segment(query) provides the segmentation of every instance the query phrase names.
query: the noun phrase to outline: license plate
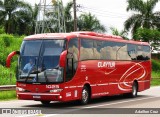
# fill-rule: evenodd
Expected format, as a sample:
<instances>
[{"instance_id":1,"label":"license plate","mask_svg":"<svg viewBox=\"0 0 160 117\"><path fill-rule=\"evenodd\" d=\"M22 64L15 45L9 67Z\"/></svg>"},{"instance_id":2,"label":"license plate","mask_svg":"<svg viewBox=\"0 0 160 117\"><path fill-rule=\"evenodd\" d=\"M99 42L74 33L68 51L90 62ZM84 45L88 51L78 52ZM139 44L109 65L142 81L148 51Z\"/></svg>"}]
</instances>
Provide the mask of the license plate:
<instances>
[{"instance_id":1,"label":"license plate","mask_svg":"<svg viewBox=\"0 0 160 117\"><path fill-rule=\"evenodd\" d=\"M40 96L33 96L33 98L34 98L38 99L42 97Z\"/></svg>"}]
</instances>

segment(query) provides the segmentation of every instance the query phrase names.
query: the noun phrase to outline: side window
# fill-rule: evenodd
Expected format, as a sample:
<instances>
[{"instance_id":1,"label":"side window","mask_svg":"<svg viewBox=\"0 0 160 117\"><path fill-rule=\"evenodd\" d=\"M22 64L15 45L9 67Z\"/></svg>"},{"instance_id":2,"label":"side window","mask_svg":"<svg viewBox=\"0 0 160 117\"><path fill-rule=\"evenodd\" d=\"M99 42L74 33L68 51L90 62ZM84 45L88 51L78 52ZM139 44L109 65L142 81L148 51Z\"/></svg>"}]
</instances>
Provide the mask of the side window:
<instances>
[{"instance_id":1,"label":"side window","mask_svg":"<svg viewBox=\"0 0 160 117\"><path fill-rule=\"evenodd\" d=\"M115 46L113 42L104 41L100 51L100 55L101 59L106 60L115 60L116 59L116 55L115 52L112 51L114 51L113 48Z\"/></svg>"},{"instance_id":2,"label":"side window","mask_svg":"<svg viewBox=\"0 0 160 117\"><path fill-rule=\"evenodd\" d=\"M127 51L127 44L125 43L116 43L117 50L116 51L116 59L119 60L131 60L131 59L128 54Z\"/></svg>"},{"instance_id":3,"label":"side window","mask_svg":"<svg viewBox=\"0 0 160 117\"><path fill-rule=\"evenodd\" d=\"M151 51L149 46L143 46L143 56L144 60L149 60L151 57L150 51Z\"/></svg>"},{"instance_id":4,"label":"side window","mask_svg":"<svg viewBox=\"0 0 160 117\"><path fill-rule=\"evenodd\" d=\"M94 43L94 49L93 47L94 55L94 59L101 59L101 50L103 43L103 41L99 41L95 40Z\"/></svg>"},{"instance_id":5,"label":"side window","mask_svg":"<svg viewBox=\"0 0 160 117\"><path fill-rule=\"evenodd\" d=\"M128 45L125 43L114 42L106 41L102 41L97 44L98 45L100 46L97 46L97 50L99 52L100 50L100 59L109 60L131 60L131 58L128 53ZM135 56L136 58L136 55Z\"/></svg>"},{"instance_id":6,"label":"side window","mask_svg":"<svg viewBox=\"0 0 160 117\"><path fill-rule=\"evenodd\" d=\"M143 46L139 45L137 45L137 60L143 60Z\"/></svg>"},{"instance_id":7,"label":"side window","mask_svg":"<svg viewBox=\"0 0 160 117\"><path fill-rule=\"evenodd\" d=\"M83 60L94 59L93 45L93 40L87 39L81 39L81 43L80 52L80 60Z\"/></svg>"},{"instance_id":8,"label":"side window","mask_svg":"<svg viewBox=\"0 0 160 117\"><path fill-rule=\"evenodd\" d=\"M101 46L100 53L100 58L106 60L116 60L116 55L117 47L115 42L113 42L103 41L102 48Z\"/></svg>"},{"instance_id":9,"label":"side window","mask_svg":"<svg viewBox=\"0 0 160 117\"><path fill-rule=\"evenodd\" d=\"M127 51L128 51L128 55L130 58L130 60L136 60L137 59L136 56L137 52L136 54L136 45L132 44L128 44Z\"/></svg>"},{"instance_id":10,"label":"side window","mask_svg":"<svg viewBox=\"0 0 160 117\"><path fill-rule=\"evenodd\" d=\"M76 39L71 39L68 44L68 50L67 59L66 74L66 81L68 81L72 79L75 74L77 68L78 62L79 49L78 48L78 39L74 38Z\"/></svg>"}]
</instances>

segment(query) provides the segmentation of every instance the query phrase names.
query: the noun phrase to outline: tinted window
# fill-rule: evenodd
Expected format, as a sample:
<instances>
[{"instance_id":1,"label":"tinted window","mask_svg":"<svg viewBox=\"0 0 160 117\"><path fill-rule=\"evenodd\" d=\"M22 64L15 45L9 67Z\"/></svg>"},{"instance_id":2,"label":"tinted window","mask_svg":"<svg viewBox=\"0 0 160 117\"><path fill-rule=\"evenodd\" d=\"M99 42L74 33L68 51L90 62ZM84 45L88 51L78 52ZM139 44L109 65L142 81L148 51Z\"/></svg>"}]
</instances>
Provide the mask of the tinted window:
<instances>
[{"instance_id":1,"label":"tinted window","mask_svg":"<svg viewBox=\"0 0 160 117\"><path fill-rule=\"evenodd\" d=\"M146 60L150 59L150 47L148 46L144 46L132 44L130 44L118 42L107 41L99 40L81 39L81 45L80 60L89 60L87 59L100 60L98 59L103 60Z\"/></svg>"},{"instance_id":2,"label":"tinted window","mask_svg":"<svg viewBox=\"0 0 160 117\"><path fill-rule=\"evenodd\" d=\"M28 56L38 56L39 54L40 49L42 42L42 40L39 40L35 41L23 41L21 49L21 55Z\"/></svg>"},{"instance_id":3,"label":"tinted window","mask_svg":"<svg viewBox=\"0 0 160 117\"><path fill-rule=\"evenodd\" d=\"M100 58L106 60L106 59L109 60L116 60L116 50L117 52L116 44L113 42L103 41L102 48L101 46L100 53Z\"/></svg>"},{"instance_id":4,"label":"tinted window","mask_svg":"<svg viewBox=\"0 0 160 117\"><path fill-rule=\"evenodd\" d=\"M80 60L83 60L94 59L93 45L93 40L85 39L81 39L81 43L80 54Z\"/></svg>"},{"instance_id":5,"label":"tinted window","mask_svg":"<svg viewBox=\"0 0 160 117\"><path fill-rule=\"evenodd\" d=\"M21 48L21 53L19 63L19 76L20 76L18 80L20 81L33 82L59 82L63 81L63 75L61 71L64 70L59 67L59 60L61 52L65 49L65 40L61 39L53 39L49 40L45 39L46 40L38 40L24 41ZM29 73L29 77L28 75ZM27 79L28 78L30 79Z\"/></svg>"},{"instance_id":6,"label":"tinted window","mask_svg":"<svg viewBox=\"0 0 160 117\"><path fill-rule=\"evenodd\" d=\"M44 56L55 55L61 55L59 54L63 51L61 50L64 50L64 40L46 40L48 41L44 41L43 44L43 50L42 48L43 54Z\"/></svg>"},{"instance_id":7,"label":"tinted window","mask_svg":"<svg viewBox=\"0 0 160 117\"><path fill-rule=\"evenodd\" d=\"M76 71L78 63L78 57L79 53L78 44L78 39L71 39L68 44L68 55L66 56L70 56L72 57L67 57L67 62L66 77L66 81L68 81L72 79Z\"/></svg>"},{"instance_id":8,"label":"tinted window","mask_svg":"<svg viewBox=\"0 0 160 117\"><path fill-rule=\"evenodd\" d=\"M126 60L127 59L128 61L129 58L127 52L127 45L123 43L113 42L104 41L103 43L103 47L101 49L101 59L114 60Z\"/></svg>"},{"instance_id":9,"label":"tinted window","mask_svg":"<svg viewBox=\"0 0 160 117\"><path fill-rule=\"evenodd\" d=\"M151 57L150 51L150 47L148 46L143 46L143 56L144 60L149 60Z\"/></svg>"},{"instance_id":10,"label":"tinted window","mask_svg":"<svg viewBox=\"0 0 160 117\"><path fill-rule=\"evenodd\" d=\"M144 60L143 55L143 46L139 45L137 45L137 60Z\"/></svg>"},{"instance_id":11,"label":"tinted window","mask_svg":"<svg viewBox=\"0 0 160 117\"><path fill-rule=\"evenodd\" d=\"M68 45L68 52L73 54L73 58L74 62L77 62L78 60L78 56L79 52L78 47L78 39L74 39L70 40L70 41Z\"/></svg>"},{"instance_id":12,"label":"tinted window","mask_svg":"<svg viewBox=\"0 0 160 117\"><path fill-rule=\"evenodd\" d=\"M117 48L116 53L117 58L116 56L117 60L131 60L130 56L128 55L127 48L127 44L125 43L116 43L117 47L116 45Z\"/></svg>"},{"instance_id":13,"label":"tinted window","mask_svg":"<svg viewBox=\"0 0 160 117\"><path fill-rule=\"evenodd\" d=\"M129 56L131 60L136 60L136 45L132 44L126 44L128 45L127 49L128 53L128 57Z\"/></svg>"},{"instance_id":14,"label":"tinted window","mask_svg":"<svg viewBox=\"0 0 160 117\"><path fill-rule=\"evenodd\" d=\"M93 47L94 55L94 59L101 59L101 50L103 43L103 41L99 41L95 40L94 43L94 49Z\"/></svg>"}]
</instances>

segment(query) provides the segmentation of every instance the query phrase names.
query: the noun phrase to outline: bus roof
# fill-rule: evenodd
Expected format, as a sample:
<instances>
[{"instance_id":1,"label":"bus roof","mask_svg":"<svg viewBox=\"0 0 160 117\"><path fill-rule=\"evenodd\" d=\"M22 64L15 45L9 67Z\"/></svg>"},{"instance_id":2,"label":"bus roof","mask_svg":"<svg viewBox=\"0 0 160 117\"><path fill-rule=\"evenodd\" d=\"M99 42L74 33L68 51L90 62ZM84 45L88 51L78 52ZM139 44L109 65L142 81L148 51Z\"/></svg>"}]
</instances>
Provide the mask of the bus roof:
<instances>
[{"instance_id":1,"label":"bus roof","mask_svg":"<svg viewBox=\"0 0 160 117\"><path fill-rule=\"evenodd\" d=\"M37 34L28 36L23 39L26 40L35 40L39 39L37 40L42 39L68 39L74 37L92 38L93 39L113 41L120 42L129 43L143 45L149 45L149 43L145 42L130 40L126 40L119 36L110 35L104 34L94 32L84 31L82 31L80 32L63 33L49 33Z\"/></svg>"}]
</instances>

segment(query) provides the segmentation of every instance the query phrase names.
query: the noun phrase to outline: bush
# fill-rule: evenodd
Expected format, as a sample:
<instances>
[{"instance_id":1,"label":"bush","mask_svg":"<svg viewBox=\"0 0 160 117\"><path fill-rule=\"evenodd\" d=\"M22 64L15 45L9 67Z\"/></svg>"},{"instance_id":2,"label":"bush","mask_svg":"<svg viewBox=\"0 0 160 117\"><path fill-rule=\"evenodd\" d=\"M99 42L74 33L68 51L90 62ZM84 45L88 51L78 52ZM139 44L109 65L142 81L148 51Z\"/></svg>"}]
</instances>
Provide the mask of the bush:
<instances>
[{"instance_id":1,"label":"bush","mask_svg":"<svg viewBox=\"0 0 160 117\"><path fill-rule=\"evenodd\" d=\"M0 85L4 85L15 84L16 80L15 76L15 72L13 70L9 69L8 69L5 67L1 65L0 66Z\"/></svg>"},{"instance_id":2,"label":"bush","mask_svg":"<svg viewBox=\"0 0 160 117\"><path fill-rule=\"evenodd\" d=\"M157 61L153 59L152 60L152 71L159 72L160 70L160 65L159 61Z\"/></svg>"},{"instance_id":3,"label":"bush","mask_svg":"<svg viewBox=\"0 0 160 117\"><path fill-rule=\"evenodd\" d=\"M22 38L24 37L14 37L13 35L3 34L1 35L0 36L0 45L1 43L0 50L0 64L4 66L5 66L5 62L7 57L9 53L13 51L21 49L20 48L20 46L22 42ZM15 57L14 56L13 61L16 61L17 59L17 57Z\"/></svg>"},{"instance_id":4,"label":"bush","mask_svg":"<svg viewBox=\"0 0 160 117\"><path fill-rule=\"evenodd\" d=\"M0 37L0 46L1 44L0 49L0 85L15 84L16 81L15 74L16 69L15 71L17 64L17 56L13 57L11 64L11 68L9 69L8 69L5 67L6 63L6 59L9 53L11 53L13 51L19 50L20 48L21 42L22 44L22 38L23 40L24 36L16 36L5 34L1 34Z\"/></svg>"},{"instance_id":5,"label":"bush","mask_svg":"<svg viewBox=\"0 0 160 117\"><path fill-rule=\"evenodd\" d=\"M2 41L3 40L6 47L9 47L12 42L13 42L13 38L15 38L11 35L6 34L2 34L1 37Z\"/></svg>"},{"instance_id":6,"label":"bush","mask_svg":"<svg viewBox=\"0 0 160 117\"><path fill-rule=\"evenodd\" d=\"M5 32L3 27L0 27L0 34L4 34Z\"/></svg>"}]
</instances>

